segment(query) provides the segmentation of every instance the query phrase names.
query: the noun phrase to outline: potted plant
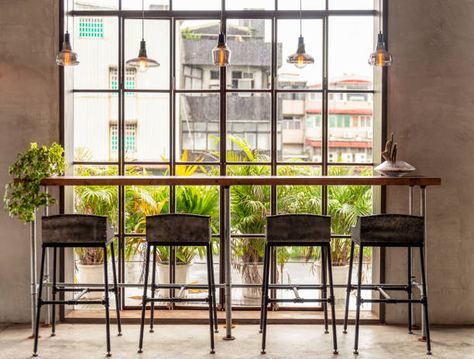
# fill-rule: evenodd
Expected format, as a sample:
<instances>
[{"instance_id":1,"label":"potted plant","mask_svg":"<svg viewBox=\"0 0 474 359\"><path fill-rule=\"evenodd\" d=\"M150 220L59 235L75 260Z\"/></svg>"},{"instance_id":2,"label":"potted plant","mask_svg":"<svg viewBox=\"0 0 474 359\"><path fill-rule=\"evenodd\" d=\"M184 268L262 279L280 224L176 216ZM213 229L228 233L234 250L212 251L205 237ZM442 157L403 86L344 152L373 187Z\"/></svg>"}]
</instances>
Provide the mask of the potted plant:
<instances>
[{"instance_id":1,"label":"potted plant","mask_svg":"<svg viewBox=\"0 0 474 359\"><path fill-rule=\"evenodd\" d=\"M14 177L14 180L6 186L4 198L4 205L10 216L18 218L26 223L35 221L35 210L43 206L50 206L55 203L55 199L49 194L41 190L41 181L47 177L63 174L65 169L64 150L59 144L53 143L50 147L44 146L39 147L36 143L31 143L30 148L22 153L18 154L16 160L9 168L9 174Z\"/></svg>"}]
</instances>

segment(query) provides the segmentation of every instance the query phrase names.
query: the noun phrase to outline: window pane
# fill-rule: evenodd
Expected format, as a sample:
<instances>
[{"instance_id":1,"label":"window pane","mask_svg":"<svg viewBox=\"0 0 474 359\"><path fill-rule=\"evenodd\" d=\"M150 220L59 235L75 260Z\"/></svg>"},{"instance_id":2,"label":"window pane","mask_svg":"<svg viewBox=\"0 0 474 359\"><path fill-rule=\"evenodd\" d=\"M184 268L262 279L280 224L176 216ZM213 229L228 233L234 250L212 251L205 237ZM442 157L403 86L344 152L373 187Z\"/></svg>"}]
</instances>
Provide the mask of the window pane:
<instances>
[{"instance_id":1,"label":"window pane","mask_svg":"<svg viewBox=\"0 0 474 359\"><path fill-rule=\"evenodd\" d=\"M297 51L299 35L300 35L300 20L278 20L278 62L279 66L278 71L278 87L284 89L321 89L322 75L322 59L323 55L322 46L322 20L317 19L315 20L303 20L302 24L302 28L305 44L305 51L314 58L314 64L309 64L302 68L298 68L293 64L287 63L287 58Z\"/></svg>"},{"instance_id":2,"label":"window pane","mask_svg":"<svg viewBox=\"0 0 474 359\"><path fill-rule=\"evenodd\" d=\"M374 43L373 24L373 17L329 17L329 64L328 68L329 72L329 88L338 88L340 80L353 80L351 85L346 88L356 89L361 88L360 86L367 87L367 83L372 89L373 75L373 67L368 64L368 57L373 50ZM359 86L359 82L364 83Z\"/></svg>"},{"instance_id":3,"label":"window pane","mask_svg":"<svg viewBox=\"0 0 474 359\"><path fill-rule=\"evenodd\" d=\"M271 99L270 94L262 93L234 93L227 96L227 146L228 152L227 157L227 161L232 162L239 162L244 161L255 162L270 161L270 156L271 138L270 134L271 112Z\"/></svg>"},{"instance_id":4,"label":"window pane","mask_svg":"<svg viewBox=\"0 0 474 359\"><path fill-rule=\"evenodd\" d=\"M131 126L135 125L135 146L133 152L127 143L127 137L125 137L125 159L128 161L166 161L169 157L169 125L170 121L169 114L169 95L162 93L132 93L126 93L125 100L125 136L131 136L127 131Z\"/></svg>"},{"instance_id":5,"label":"window pane","mask_svg":"<svg viewBox=\"0 0 474 359\"><path fill-rule=\"evenodd\" d=\"M220 86L219 77L219 68L213 65L212 60L212 49L216 46L220 29L220 22L217 20L177 20L176 25L176 84L179 89L199 90L204 89L218 90Z\"/></svg>"},{"instance_id":6,"label":"window pane","mask_svg":"<svg viewBox=\"0 0 474 359\"><path fill-rule=\"evenodd\" d=\"M332 10L370 10L374 9L374 0L329 0L329 9Z\"/></svg>"},{"instance_id":7,"label":"window pane","mask_svg":"<svg viewBox=\"0 0 474 359\"><path fill-rule=\"evenodd\" d=\"M279 214L294 213L306 213L321 214L321 186L277 186L277 211ZM289 164L287 165L278 167L278 176L321 176L321 167L305 166L299 166L296 164Z\"/></svg>"},{"instance_id":8,"label":"window pane","mask_svg":"<svg viewBox=\"0 0 474 359\"><path fill-rule=\"evenodd\" d=\"M220 135L219 130L220 126L219 121L220 96L217 94L177 94L176 99L176 113L177 125L176 134L176 149L179 156L178 161L219 161L219 147Z\"/></svg>"},{"instance_id":9,"label":"window pane","mask_svg":"<svg viewBox=\"0 0 474 359\"><path fill-rule=\"evenodd\" d=\"M357 163L373 163L373 94L369 93L337 93L334 97L329 99L329 141L328 162ZM351 85L354 81L350 80L339 82L340 89L344 89ZM366 83L367 88L372 85Z\"/></svg>"},{"instance_id":10,"label":"window pane","mask_svg":"<svg viewBox=\"0 0 474 359\"><path fill-rule=\"evenodd\" d=\"M173 10L221 10L221 0L208 0L204 1L188 0L173 0Z\"/></svg>"},{"instance_id":11,"label":"window pane","mask_svg":"<svg viewBox=\"0 0 474 359\"><path fill-rule=\"evenodd\" d=\"M227 43L232 52L230 66L227 66L227 88L246 90L271 88L271 53L272 49L271 40L271 21L262 19L230 19L227 23Z\"/></svg>"},{"instance_id":12,"label":"window pane","mask_svg":"<svg viewBox=\"0 0 474 359\"><path fill-rule=\"evenodd\" d=\"M126 78L125 85L125 89L169 89L170 85L169 74L170 69L169 60L169 51L170 43L169 41L170 21L166 20L146 20L144 26L147 54L149 58L157 61L160 65L159 67L149 68L144 72L137 70L135 78L136 83L130 84ZM141 20L125 20L125 60L127 61L137 57L139 51L141 38L141 28L142 24Z\"/></svg>"},{"instance_id":13,"label":"window pane","mask_svg":"<svg viewBox=\"0 0 474 359\"><path fill-rule=\"evenodd\" d=\"M256 10L254 9L263 10L273 10L276 8L274 7L275 1L273 0L226 0L226 9L229 10L251 10L249 9Z\"/></svg>"},{"instance_id":14,"label":"window pane","mask_svg":"<svg viewBox=\"0 0 474 359\"><path fill-rule=\"evenodd\" d=\"M77 89L112 89L110 85L110 68L117 68L118 64L118 23L117 18L111 17L77 17L72 21L74 22L73 41L72 45L73 49L79 56L80 65L75 67L73 72L74 76L74 87Z\"/></svg>"},{"instance_id":15,"label":"window pane","mask_svg":"<svg viewBox=\"0 0 474 359\"><path fill-rule=\"evenodd\" d=\"M325 0L302 0L302 9L305 10L324 10L325 8ZM299 1L291 0L278 0L278 10L299 10L300 8L300 3Z\"/></svg>"},{"instance_id":16,"label":"window pane","mask_svg":"<svg viewBox=\"0 0 474 359\"><path fill-rule=\"evenodd\" d=\"M169 0L145 0L144 3L144 7L145 11L150 10L168 10L169 8ZM142 1L138 0L122 0L122 10L142 10Z\"/></svg>"},{"instance_id":17,"label":"window pane","mask_svg":"<svg viewBox=\"0 0 474 359\"><path fill-rule=\"evenodd\" d=\"M116 133L116 142L112 140L114 135L112 126L118 122L118 99L116 94L80 93L74 94L74 133L73 137L74 141L74 161L115 161L117 157L118 141L118 134Z\"/></svg>"},{"instance_id":18,"label":"window pane","mask_svg":"<svg viewBox=\"0 0 474 359\"><path fill-rule=\"evenodd\" d=\"M81 0L74 0L74 10L80 10L101 11L114 10L118 10L118 6L119 0L85 0L87 1ZM68 0L64 0L64 7L66 10L66 4ZM72 10L71 1L69 0L70 5L69 5Z\"/></svg>"},{"instance_id":19,"label":"window pane","mask_svg":"<svg viewBox=\"0 0 474 359\"><path fill-rule=\"evenodd\" d=\"M280 93L278 96L278 130L281 134L281 140L277 141L278 147L278 161L306 161L321 162L321 145L322 133L321 110L321 93Z\"/></svg>"}]
</instances>

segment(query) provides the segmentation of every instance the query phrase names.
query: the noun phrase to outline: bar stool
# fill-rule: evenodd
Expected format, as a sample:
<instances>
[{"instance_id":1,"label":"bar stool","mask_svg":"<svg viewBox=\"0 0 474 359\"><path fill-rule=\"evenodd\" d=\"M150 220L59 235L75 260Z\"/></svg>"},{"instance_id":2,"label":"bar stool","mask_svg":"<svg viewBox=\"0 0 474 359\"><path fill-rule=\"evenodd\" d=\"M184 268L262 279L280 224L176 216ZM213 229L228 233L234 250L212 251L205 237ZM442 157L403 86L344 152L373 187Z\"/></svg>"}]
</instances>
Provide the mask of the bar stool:
<instances>
[{"instance_id":1,"label":"bar stool","mask_svg":"<svg viewBox=\"0 0 474 359\"><path fill-rule=\"evenodd\" d=\"M113 229L109 224L108 218L103 216L70 214L42 217L42 252L38 298L37 305L33 356L37 356L40 317L41 307L45 305L52 305L52 332L51 336L55 336L55 311L56 305L100 304L105 305L106 327L107 357L111 357L110 334L109 295L107 247L109 244L111 254L113 278L113 291L115 295L118 335L121 336L121 324L119 308L117 277L115 264L114 243L113 245L114 233ZM76 287L68 287L56 282L57 248L77 248L80 247L103 248L104 264L104 288ZM48 248L53 248L53 269L52 300L43 300L42 296L45 259ZM98 300L80 300L82 296L89 292L101 292L105 292L104 299ZM56 293L79 292L70 300L56 300Z\"/></svg>"},{"instance_id":2,"label":"bar stool","mask_svg":"<svg viewBox=\"0 0 474 359\"><path fill-rule=\"evenodd\" d=\"M354 354L358 354L358 350L360 315L360 308L363 303L387 303L391 304L404 303L408 304L408 311L409 315L408 328L410 335L412 330L411 315L411 303L422 303L426 322L426 338L427 354L431 354L431 348L428 313L428 305L424 259L424 236L425 226L423 217L410 215L396 214L382 214L380 215L362 216L358 218L356 226L352 228L349 273L346 291L346 300L344 322L344 333L347 333L349 301L350 291L357 289L356 302L357 306L356 310L355 333ZM411 259L408 260L408 279L406 285L388 284L361 285L363 254L364 247L406 247L411 258L411 248L419 247L422 282L421 287L421 299L413 299L412 294ZM351 278L355 244L359 244L358 282L356 286L351 285ZM383 298L379 299L362 299L361 290L377 290ZM406 291L408 299L394 299L385 291Z\"/></svg>"},{"instance_id":3,"label":"bar stool","mask_svg":"<svg viewBox=\"0 0 474 359\"><path fill-rule=\"evenodd\" d=\"M144 291L143 295L139 345L138 353L143 353L143 341L146 307L147 303L151 303L150 332L153 332L154 318L154 302L203 302L202 298L183 298L182 295L187 288L198 289L208 289L208 296L204 299L208 303L209 311L210 339L211 350L210 353L214 354L214 327L217 334L218 326L216 308L216 300L212 252L211 229L210 217L191 214L165 214L165 215L146 216L146 236L147 244L145 266ZM157 246L168 246L172 247L183 246L204 246L206 251L208 285L190 284L183 283L177 284L156 284L156 262ZM153 260L151 294L151 298L147 296L149 268L150 264L150 254L153 246ZM171 289L169 298L155 298L155 293L156 289ZM179 289L178 296L173 295L173 289Z\"/></svg>"},{"instance_id":4,"label":"bar stool","mask_svg":"<svg viewBox=\"0 0 474 359\"><path fill-rule=\"evenodd\" d=\"M337 345L335 307L331 257L330 253L331 225L331 218L328 216L305 214L286 214L280 215L268 216L266 226L266 238L264 260L261 315L260 326L262 334L262 346L261 353L265 355L266 343L267 313L269 303L288 302L300 303L311 302L318 302L323 304L325 313L325 332L328 333L327 314L327 304L331 304L331 320L333 336L333 353L337 354ZM283 285L281 284L269 285L270 255L273 248L287 246L304 246L321 247L322 259L322 277L323 283L320 285L303 285L293 284ZM268 297L268 289L289 289L294 291L295 299L273 299ZM307 299L301 298L298 292L299 289L303 290L314 289L322 290L322 299ZM326 269L328 271L329 277L329 283L330 295L327 299Z\"/></svg>"}]
</instances>

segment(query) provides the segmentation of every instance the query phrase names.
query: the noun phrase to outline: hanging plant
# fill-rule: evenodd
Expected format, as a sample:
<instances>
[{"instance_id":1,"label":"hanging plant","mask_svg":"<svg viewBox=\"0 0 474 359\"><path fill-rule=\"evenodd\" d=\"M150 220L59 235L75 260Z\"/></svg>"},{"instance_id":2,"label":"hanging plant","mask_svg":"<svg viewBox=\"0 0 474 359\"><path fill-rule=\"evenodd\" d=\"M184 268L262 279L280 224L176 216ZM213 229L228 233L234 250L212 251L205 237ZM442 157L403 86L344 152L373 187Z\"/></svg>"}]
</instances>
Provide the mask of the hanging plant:
<instances>
[{"instance_id":1,"label":"hanging plant","mask_svg":"<svg viewBox=\"0 0 474 359\"><path fill-rule=\"evenodd\" d=\"M64 173L65 165L64 154L64 150L61 145L54 143L49 147L45 146L38 147L37 143L31 143L30 148L24 152L19 154L14 162L9 168L9 174L14 177L13 181L7 184L5 189L4 204L11 217L15 217L25 222L30 222L34 221L35 210L40 207L53 205L56 201L51 195L41 190L41 181L47 177Z\"/></svg>"}]
</instances>

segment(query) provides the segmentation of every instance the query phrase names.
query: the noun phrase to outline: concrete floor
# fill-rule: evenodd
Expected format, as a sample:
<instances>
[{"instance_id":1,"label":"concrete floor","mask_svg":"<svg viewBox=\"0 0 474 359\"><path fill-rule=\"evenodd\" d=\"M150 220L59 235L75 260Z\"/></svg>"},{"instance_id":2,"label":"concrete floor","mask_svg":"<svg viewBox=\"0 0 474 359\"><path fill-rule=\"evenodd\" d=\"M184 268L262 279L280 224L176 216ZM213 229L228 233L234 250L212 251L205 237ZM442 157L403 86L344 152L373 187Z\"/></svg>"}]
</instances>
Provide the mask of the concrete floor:
<instances>
[{"instance_id":1,"label":"concrete floor","mask_svg":"<svg viewBox=\"0 0 474 359\"><path fill-rule=\"evenodd\" d=\"M268 331L267 352L265 356L260 355L260 336L255 325L242 325L235 328L236 341L227 342L222 340L224 329L216 336L216 355L209 355L209 336L208 327L203 325L163 325L155 327L155 333L151 334L145 331L144 354L136 354L139 330L138 325L125 325L123 337L112 336L112 346L113 358L205 358L210 359L227 358L232 359L263 358L356 358L361 359L378 358L430 358L465 359L474 358L474 328L432 328L433 344L433 356L427 357L425 353L425 345L417 340L418 336L406 334L405 328L393 326L361 326L360 355L352 355L353 335L352 327L347 335L343 335L338 327L339 355L332 355L331 335L323 334L323 326L293 325L270 325ZM85 358L89 359L105 357L105 330L102 325L62 324L57 326L57 337L50 337L48 328L42 328L39 351L40 358ZM30 329L25 326L0 327L0 359L30 358L33 342L29 339Z\"/></svg>"}]
</instances>

